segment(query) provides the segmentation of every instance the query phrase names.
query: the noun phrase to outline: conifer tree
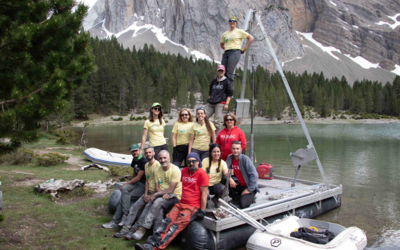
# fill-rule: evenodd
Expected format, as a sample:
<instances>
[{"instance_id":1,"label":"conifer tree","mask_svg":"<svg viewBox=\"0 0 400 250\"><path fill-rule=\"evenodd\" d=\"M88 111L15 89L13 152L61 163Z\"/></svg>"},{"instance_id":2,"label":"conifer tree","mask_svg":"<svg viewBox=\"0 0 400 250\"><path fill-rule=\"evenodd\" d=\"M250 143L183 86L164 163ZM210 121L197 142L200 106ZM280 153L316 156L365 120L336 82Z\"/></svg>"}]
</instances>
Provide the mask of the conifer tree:
<instances>
[{"instance_id":1,"label":"conifer tree","mask_svg":"<svg viewBox=\"0 0 400 250\"><path fill-rule=\"evenodd\" d=\"M81 23L87 12L87 7L81 4L72 12L72 8L77 5L74 0L53 0L41 1L21 0L17 1L5 0L0 2L0 77L1 81L0 92L0 138L11 137L11 145L0 144L0 153L17 148L23 142L34 142L38 137L36 130L39 122L51 113L59 112L67 106L67 100L71 95L73 89L82 84L95 67L93 63L94 59L91 53L90 40L89 34L81 29Z\"/></svg>"}]
</instances>

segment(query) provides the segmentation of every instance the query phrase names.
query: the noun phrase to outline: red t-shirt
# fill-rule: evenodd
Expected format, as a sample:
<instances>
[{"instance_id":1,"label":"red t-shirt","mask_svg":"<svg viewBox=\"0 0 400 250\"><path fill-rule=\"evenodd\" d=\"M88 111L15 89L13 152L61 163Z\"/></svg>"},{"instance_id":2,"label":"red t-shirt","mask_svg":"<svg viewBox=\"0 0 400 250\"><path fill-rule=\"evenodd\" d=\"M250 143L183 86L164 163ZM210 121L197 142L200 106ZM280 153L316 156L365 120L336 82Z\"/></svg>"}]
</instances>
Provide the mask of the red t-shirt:
<instances>
[{"instance_id":1,"label":"red t-shirt","mask_svg":"<svg viewBox=\"0 0 400 250\"><path fill-rule=\"evenodd\" d=\"M234 171L235 176L237 177L241 186L246 186L246 183L241 172L239 165L239 160L236 161L233 157L232 161L232 165L231 166Z\"/></svg>"},{"instance_id":2,"label":"red t-shirt","mask_svg":"<svg viewBox=\"0 0 400 250\"><path fill-rule=\"evenodd\" d=\"M181 180L182 184L182 190L181 203L198 207L196 208L201 208L201 194L200 187L205 186L209 186L209 177L204 170L200 168L193 174L190 173L188 167L187 167L182 170Z\"/></svg>"},{"instance_id":3,"label":"red t-shirt","mask_svg":"<svg viewBox=\"0 0 400 250\"><path fill-rule=\"evenodd\" d=\"M221 147L222 155L221 153L221 157L225 162L228 156L228 155L232 154L231 148L232 146L232 142L235 141L241 141L242 150L243 152L246 148L247 144L246 138L244 133L241 129L236 126L235 126L230 130L226 128L225 128L219 132L219 133L216 139L216 144L219 144Z\"/></svg>"}]
</instances>

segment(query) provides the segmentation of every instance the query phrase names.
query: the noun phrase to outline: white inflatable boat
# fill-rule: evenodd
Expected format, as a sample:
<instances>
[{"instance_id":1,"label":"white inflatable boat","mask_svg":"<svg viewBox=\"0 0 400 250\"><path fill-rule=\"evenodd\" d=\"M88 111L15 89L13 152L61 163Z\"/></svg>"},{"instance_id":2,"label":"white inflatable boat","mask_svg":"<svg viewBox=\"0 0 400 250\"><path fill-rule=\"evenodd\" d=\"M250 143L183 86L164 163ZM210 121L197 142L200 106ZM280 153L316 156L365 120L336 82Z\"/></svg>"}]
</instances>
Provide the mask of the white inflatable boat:
<instances>
[{"instance_id":1,"label":"white inflatable boat","mask_svg":"<svg viewBox=\"0 0 400 250\"><path fill-rule=\"evenodd\" d=\"M337 224L320 221L309 219L301 219L295 216L288 216L281 220L278 220L271 224L265 227L266 231L257 230L249 239L247 243L246 248L250 250L270 250L274 249L285 250L301 250L324 249L357 250L360 250L365 248L367 244L367 238L364 231L356 227L352 227L346 228ZM328 230L336 236L331 241L325 244L318 244L289 236L294 231L301 227L304 227L316 229L320 231Z\"/></svg>"},{"instance_id":2,"label":"white inflatable boat","mask_svg":"<svg viewBox=\"0 0 400 250\"><path fill-rule=\"evenodd\" d=\"M129 167L131 164L133 159L132 155L126 154L120 154L102 150L95 148L89 148L84 151L84 156L89 160L97 164L109 166L122 166Z\"/></svg>"}]
</instances>

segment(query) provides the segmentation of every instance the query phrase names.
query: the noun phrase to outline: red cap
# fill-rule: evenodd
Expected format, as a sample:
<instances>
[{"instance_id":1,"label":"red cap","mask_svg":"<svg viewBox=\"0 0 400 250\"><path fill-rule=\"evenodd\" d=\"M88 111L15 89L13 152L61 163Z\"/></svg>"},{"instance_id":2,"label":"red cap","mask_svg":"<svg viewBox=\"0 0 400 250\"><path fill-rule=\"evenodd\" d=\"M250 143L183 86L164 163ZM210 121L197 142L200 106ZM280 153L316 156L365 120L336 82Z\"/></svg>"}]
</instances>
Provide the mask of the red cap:
<instances>
[{"instance_id":1,"label":"red cap","mask_svg":"<svg viewBox=\"0 0 400 250\"><path fill-rule=\"evenodd\" d=\"M220 70L224 70L225 72L225 66L223 65L218 65L217 70L217 71Z\"/></svg>"}]
</instances>

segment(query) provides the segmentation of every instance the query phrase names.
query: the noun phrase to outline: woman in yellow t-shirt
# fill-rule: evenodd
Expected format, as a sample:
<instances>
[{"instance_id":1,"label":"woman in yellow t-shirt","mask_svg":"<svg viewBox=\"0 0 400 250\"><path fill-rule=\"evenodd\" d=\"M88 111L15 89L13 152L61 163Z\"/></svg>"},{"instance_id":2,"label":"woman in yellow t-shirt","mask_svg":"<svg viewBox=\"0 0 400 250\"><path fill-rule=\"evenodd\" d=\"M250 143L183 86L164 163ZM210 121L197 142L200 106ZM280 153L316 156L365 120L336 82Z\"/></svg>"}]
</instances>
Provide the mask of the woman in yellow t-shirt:
<instances>
[{"instance_id":1,"label":"woman in yellow t-shirt","mask_svg":"<svg viewBox=\"0 0 400 250\"><path fill-rule=\"evenodd\" d=\"M219 207L219 203L218 199L222 196L225 186L221 182L223 175L226 176L228 175L228 169L227 165L225 161L221 159L221 147L217 144L211 144L209 151L210 157L206 158L202 161L202 169L206 171L209 176L209 193L214 195L212 200L217 208Z\"/></svg>"},{"instance_id":2,"label":"woman in yellow t-shirt","mask_svg":"<svg viewBox=\"0 0 400 250\"><path fill-rule=\"evenodd\" d=\"M193 119L191 113L188 109L184 108L178 114L178 120L174 124L172 132L173 154L173 164L181 168L182 161L185 160L185 165L182 167L186 167L186 157L188 154L188 150L190 138L190 131L193 125Z\"/></svg>"},{"instance_id":3,"label":"woman in yellow t-shirt","mask_svg":"<svg viewBox=\"0 0 400 250\"><path fill-rule=\"evenodd\" d=\"M143 155L143 147L145 143L147 138L147 134L149 134L150 145L154 148L155 154L155 159L158 160L159 156L159 152L162 150L168 150L168 145L164 136L164 131L165 123L163 119L163 113L161 108L161 104L157 103L154 103L151 108L149 118L145 121L141 145L140 147L140 151Z\"/></svg>"},{"instance_id":4,"label":"woman in yellow t-shirt","mask_svg":"<svg viewBox=\"0 0 400 250\"><path fill-rule=\"evenodd\" d=\"M202 107L196 109L196 123L194 123L190 131L190 137L189 148L188 153L194 152L198 154L201 160L209 156L209 146L210 142L214 143L216 139L215 136L215 131L216 129L213 123L210 122L206 115L205 109ZM211 141L210 139L211 136Z\"/></svg>"},{"instance_id":5,"label":"woman in yellow t-shirt","mask_svg":"<svg viewBox=\"0 0 400 250\"><path fill-rule=\"evenodd\" d=\"M234 87L234 73L236 66L239 61L241 56L249 47L254 40L253 36L241 29L237 28L238 19L235 17L230 17L229 22L230 30L224 32L221 38L220 42L220 46L224 51L222 59L221 64L225 66L227 79L228 78ZM243 38L248 40L246 46L242 49L241 47Z\"/></svg>"}]
</instances>

